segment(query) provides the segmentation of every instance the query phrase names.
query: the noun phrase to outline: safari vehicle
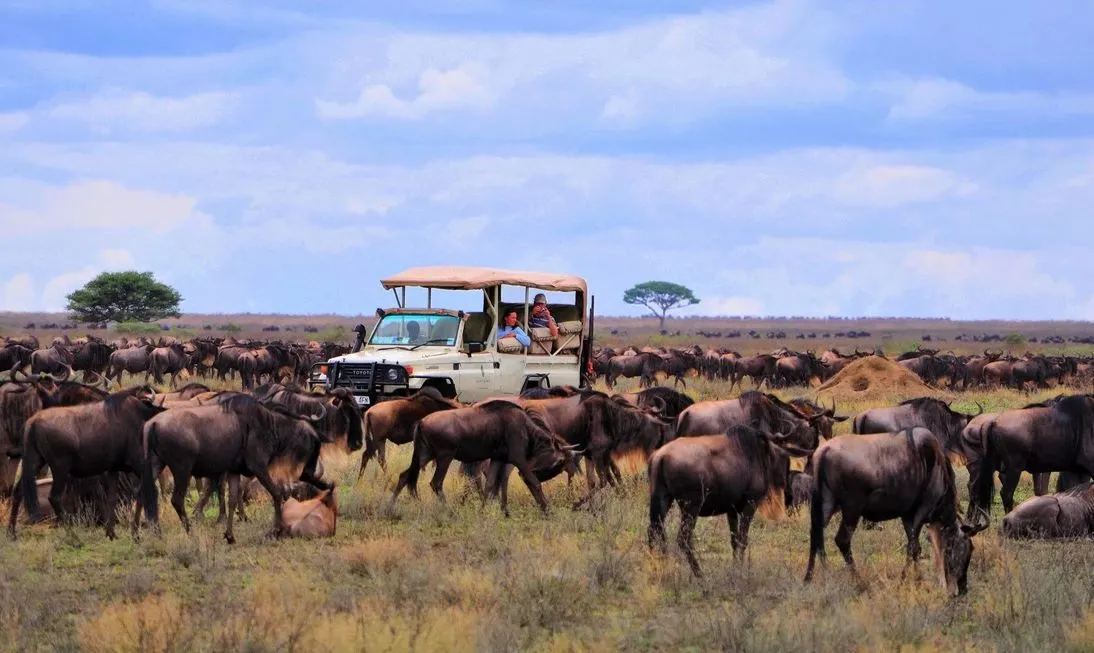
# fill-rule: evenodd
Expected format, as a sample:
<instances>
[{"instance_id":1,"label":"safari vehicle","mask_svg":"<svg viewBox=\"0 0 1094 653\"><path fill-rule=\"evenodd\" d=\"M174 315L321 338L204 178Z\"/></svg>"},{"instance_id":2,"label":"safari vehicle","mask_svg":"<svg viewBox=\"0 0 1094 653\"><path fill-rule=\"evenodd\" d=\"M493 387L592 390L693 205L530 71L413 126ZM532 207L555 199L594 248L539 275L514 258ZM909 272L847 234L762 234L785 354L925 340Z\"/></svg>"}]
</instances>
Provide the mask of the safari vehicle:
<instances>
[{"instance_id":1,"label":"safari vehicle","mask_svg":"<svg viewBox=\"0 0 1094 653\"><path fill-rule=\"evenodd\" d=\"M361 331L353 352L314 366L311 383L328 388L349 388L364 411L378 402L412 394L424 387L434 387L443 395L469 404L489 397L518 395L530 387L569 384L583 388L592 347L593 302L586 321L587 282L579 276L489 268L437 266L413 268L381 280L382 288L393 290L398 306L377 311L379 319L367 339ZM557 339L546 329L528 329L532 297L539 291L573 293L573 304L551 302L549 308L558 328ZM433 290L466 291L482 295L481 311L454 310L433 306ZM518 309L518 323L532 340L531 346L523 347L514 338L496 339L507 310ZM425 289L425 308L407 307L407 288ZM523 288L523 302L502 302L502 287Z\"/></svg>"}]
</instances>

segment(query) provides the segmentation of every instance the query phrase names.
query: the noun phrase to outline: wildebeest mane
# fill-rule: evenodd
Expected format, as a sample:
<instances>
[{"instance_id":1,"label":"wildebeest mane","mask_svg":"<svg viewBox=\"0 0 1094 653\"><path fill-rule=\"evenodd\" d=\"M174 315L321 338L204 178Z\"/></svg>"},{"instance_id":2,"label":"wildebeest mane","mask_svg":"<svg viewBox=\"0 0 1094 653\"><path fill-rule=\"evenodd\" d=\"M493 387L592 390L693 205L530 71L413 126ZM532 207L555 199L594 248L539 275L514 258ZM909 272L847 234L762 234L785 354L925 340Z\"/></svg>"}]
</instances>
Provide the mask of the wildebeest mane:
<instances>
[{"instance_id":1,"label":"wildebeest mane","mask_svg":"<svg viewBox=\"0 0 1094 653\"><path fill-rule=\"evenodd\" d=\"M103 410L109 416L117 415L123 408L126 402L129 398L138 398L138 394L142 392L146 393L150 396L154 394L154 390L151 386L145 385L138 385L111 393L105 396L102 400Z\"/></svg>"},{"instance_id":2,"label":"wildebeest mane","mask_svg":"<svg viewBox=\"0 0 1094 653\"><path fill-rule=\"evenodd\" d=\"M1061 419L1070 426L1069 433L1073 450L1077 452L1083 438L1088 436L1094 423L1094 415L1091 414L1094 407L1094 399L1088 395L1081 394L1062 397L1052 408L1054 417Z\"/></svg>"}]
</instances>

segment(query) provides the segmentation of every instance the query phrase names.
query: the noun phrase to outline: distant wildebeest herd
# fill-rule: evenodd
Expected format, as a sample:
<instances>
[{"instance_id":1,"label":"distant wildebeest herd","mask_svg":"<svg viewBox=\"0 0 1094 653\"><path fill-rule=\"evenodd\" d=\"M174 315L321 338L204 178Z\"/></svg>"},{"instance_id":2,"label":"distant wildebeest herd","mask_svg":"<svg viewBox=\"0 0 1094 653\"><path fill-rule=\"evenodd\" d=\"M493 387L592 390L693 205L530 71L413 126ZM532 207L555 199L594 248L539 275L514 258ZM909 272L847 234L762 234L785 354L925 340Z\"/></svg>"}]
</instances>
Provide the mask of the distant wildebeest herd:
<instances>
[{"instance_id":1,"label":"distant wildebeest herd","mask_svg":"<svg viewBox=\"0 0 1094 653\"><path fill-rule=\"evenodd\" d=\"M746 356L727 348L702 348L698 344L682 348L629 347L618 350L608 347L599 348L593 355L593 379L602 378L610 389L619 378L639 378L641 387L651 387L659 374L672 378L674 387L685 386L688 373L696 373L705 379L727 381L731 389L741 385L747 376L757 389L765 384L770 388L808 387L812 380L827 381L856 359L868 356L888 357L880 350L843 354L833 347L818 355L812 350L801 352L782 347L772 352ZM1061 384L1082 387L1094 384L1094 356L1048 356L1031 352L1018 356L1007 354L1002 350L985 350L982 354L962 355L921 347L898 355L892 360L918 376L924 383L956 390L984 389L1006 387L1023 390L1042 389Z\"/></svg>"},{"instance_id":2,"label":"distant wildebeest herd","mask_svg":"<svg viewBox=\"0 0 1094 653\"><path fill-rule=\"evenodd\" d=\"M508 516L506 484L514 468L545 516L551 509L541 486L565 473L569 482L584 464L586 491L574 508L623 481L615 461L623 454L639 451L648 461L649 504L648 545L656 550L666 545L665 521L672 504L681 509L678 543L695 575L702 572L691 541L698 517L727 515L735 558L746 554L750 523L763 504L810 510L810 555L805 580L813 579L816 558L825 559L823 532L832 515L842 514L835 542L852 571L851 538L859 522L903 521L909 565L919 560L921 529L928 529L940 582L951 595L965 593L973 537L987 527L996 473L1002 477L1003 533L1012 536L1072 537L1094 535L1094 395L1072 394L1011 411L965 414L939 399L923 397L849 416L804 398L789 401L752 389L733 398L698 402L670 387L656 386L617 395L571 386L532 389L519 397L498 397L465 406L428 387L412 395L378 403L362 414L347 390L307 391L298 386L300 366L268 349L308 352L308 346L261 345L275 360L254 367L242 390L212 390L197 382L164 394L147 384L114 390L103 373L77 362L89 341L32 350L71 353L58 367L47 368L45 355L17 360L9 380L0 385L0 455L5 456L1 492L11 495L9 534L15 538L21 509L32 524L45 518L39 493L48 486L48 506L59 523L71 525L75 507L83 503L113 538L119 502L133 506L133 537L139 537L143 516L158 534L160 496L167 496L185 530L215 493L228 542L234 542L233 524L252 479L272 497L273 536L334 534L335 484L325 475L320 453L324 445L362 452L358 483L373 456L386 468L386 442L412 445L411 458L391 494L392 505L404 489L416 496L420 469L434 462L431 490L444 501L443 484L451 462L457 462L484 503L495 496ZM255 345L221 342L204 350L192 341L112 349L106 364L119 352L181 349L184 362L219 376L239 367L216 367L235 348L257 360ZM1038 475L1037 498L1015 509L1012 492L1022 470ZM962 515L953 460L962 461L969 470L969 505ZM204 482L198 506L188 515L185 502L191 478ZM852 434L833 437L834 423L852 419ZM1047 473L1061 472L1056 495L1047 496ZM694 360L659 368L674 375ZM791 471L791 459L805 459L802 471ZM80 370L88 373L83 383L72 378Z\"/></svg>"}]
</instances>

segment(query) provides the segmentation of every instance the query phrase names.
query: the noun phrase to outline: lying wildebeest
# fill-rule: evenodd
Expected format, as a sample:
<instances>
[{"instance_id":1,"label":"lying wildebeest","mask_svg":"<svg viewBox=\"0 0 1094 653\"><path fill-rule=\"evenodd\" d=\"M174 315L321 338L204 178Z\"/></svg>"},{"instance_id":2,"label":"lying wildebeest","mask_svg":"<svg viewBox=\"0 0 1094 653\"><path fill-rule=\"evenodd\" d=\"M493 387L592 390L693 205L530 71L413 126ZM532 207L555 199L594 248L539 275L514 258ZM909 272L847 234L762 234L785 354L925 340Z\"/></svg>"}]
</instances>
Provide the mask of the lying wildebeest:
<instances>
[{"instance_id":1,"label":"lying wildebeest","mask_svg":"<svg viewBox=\"0 0 1094 653\"><path fill-rule=\"evenodd\" d=\"M378 403L370 408L365 414L365 447L358 476L358 480L362 476L369 460L375 456L382 469L386 471L386 443L389 441L400 446L412 442L413 436L413 428L420 419L435 412L460 408L462 404L454 400L444 398L435 387L424 387L409 397L401 399L394 399Z\"/></svg>"},{"instance_id":2,"label":"lying wildebeest","mask_svg":"<svg viewBox=\"0 0 1094 653\"><path fill-rule=\"evenodd\" d=\"M549 514L549 508L536 474L535 469L550 469L565 464L565 459L572 456L572 447L550 431L549 427L537 413L506 400L494 400L473 406L434 413L420 420L415 427L413 439L414 448L409 466L400 476L391 498L392 505L405 486L417 498L417 481L420 469L431 460L435 461L436 471L429 485L440 500L444 501L443 484L448 468L453 460L470 463L488 460L509 464L515 467L544 514ZM503 512L508 513L503 493Z\"/></svg>"},{"instance_id":3,"label":"lying wildebeest","mask_svg":"<svg viewBox=\"0 0 1094 653\"><path fill-rule=\"evenodd\" d=\"M907 428L920 427L925 428L941 440L947 452L967 456L962 446L961 433L970 421L984 412L983 406L977 402L979 412L975 415L962 413L952 410L949 403L933 397L925 396L906 400L893 407L881 407L868 409L856 416L852 424L852 432L856 434L897 432Z\"/></svg>"},{"instance_id":4,"label":"lying wildebeest","mask_svg":"<svg viewBox=\"0 0 1094 653\"><path fill-rule=\"evenodd\" d=\"M113 540L116 519L115 508L118 496L118 474L124 472L139 473L142 465L141 430L146 422L165 410L151 404L152 388L145 386L136 386L109 395L100 401L72 406L55 406L41 410L28 420L19 442L15 443L22 459L22 471L12 501L8 532L13 540L16 536L15 524L21 498L32 524L42 519L36 491L36 476L43 465L49 465L53 479L50 500L54 512L63 523L67 520L61 498L71 478L84 478L105 474L106 490L106 535Z\"/></svg>"},{"instance_id":5,"label":"lying wildebeest","mask_svg":"<svg viewBox=\"0 0 1094 653\"><path fill-rule=\"evenodd\" d=\"M337 516L338 510L336 500L333 489L320 492L318 496L309 499L299 500L292 497L287 498L282 509L283 519L289 537L333 537L336 533Z\"/></svg>"},{"instance_id":6,"label":"lying wildebeest","mask_svg":"<svg viewBox=\"0 0 1094 653\"><path fill-rule=\"evenodd\" d=\"M302 416L277 403L264 404L245 394L232 394L215 405L170 410L150 420L144 429L144 463L142 468L141 501L134 519L134 535L138 530L142 506L156 531L160 532L156 480L165 465L170 469L174 480L172 504L186 531L190 533L190 523L185 512L185 498L191 476L215 479L226 474L230 492L225 539L234 544L233 517L240 499L240 476L255 476L273 499L274 523L272 535L281 538L285 533L282 511L286 491L273 477L285 475L288 481L300 480L325 490L333 488L333 484L317 479L315 472L325 435L317 432L313 424L323 419L325 411L311 416Z\"/></svg>"},{"instance_id":7,"label":"lying wildebeest","mask_svg":"<svg viewBox=\"0 0 1094 653\"><path fill-rule=\"evenodd\" d=\"M982 453L974 484L977 490L973 496L978 509L990 510L994 491L994 476L997 471L1002 475L1001 498L1005 512L1013 510L1013 494L1023 470L1035 474L1055 471L1088 476L1094 475L1094 396L1083 394L1061 397L1050 405L1001 412L982 429L981 436Z\"/></svg>"},{"instance_id":8,"label":"lying wildebeest","mask_svg":"<svg viewBox=\"0 0 1094 653\"><path fill-rule=\"evenodd\" d=\"M580 392L580 390L574 386L570 385L562 385L560 386L552 386L546 387L536 386L527 389L520 394L520 399L541 399L571 396Z\"/></svg>"},{"instance_id":9,"label":"lying wildebeest","mask_svg":"<svg viewBox=\"0 0 1094 653\"><path fill-rule=\"evenodd\" d=\"M724 434L694 436L676 439L659 448L651 457L648 464L649 494L648 545L666 549L665 516L675 502L681 509L681 522L677 540L694 574L700 577L701 571L694 551L692 538L697 518L726 514L735 559L742 557L747 547L750 523L761 502L766 498L784 506L789 470L789 456L807 456L811 451L798 449L789 443L790 435L775 434L769 437L765 432L745 425L734 425Z\"/></svg>"},{"instance_id":10,"label":"lying wildebeest","mask_svg":"<svg viewBox=\"0 0 1094 653\"><path fill-rule=\"evenodd\" d=\"M967 592L967 572L973 549L971 537L988 526L985 512L976 524L967 524L960 518L954 469L939 439L927 429L916 427L893 433L839 436L822 444L812 456L808 470L814 478L814 491L811 501L810 554L804 582L812 580L816 556L825 561L824 528L837 511L841 513L841 522L835 541L847 564L856 576L850 540L861 517L877 523L900 517L906 530L908 563L916 566L921 552L920 533L923 526L928 526L942 588L953 595Z\"/></svg>"},{"instance_id":11,"label":"lying wildebeest","mask_svg":"<svg viewBox=\"0 0 1094 653\"><path fill-rule=\"evenodd\" d=\"M1086 482L1061 492L1046 496L1032 497L1016 507L1004 516L1002 523L1002 535L1007 538L1017 539L1038 538L1074 538L1094 535L1094 483Z\"/></svg>"}]
</instances>

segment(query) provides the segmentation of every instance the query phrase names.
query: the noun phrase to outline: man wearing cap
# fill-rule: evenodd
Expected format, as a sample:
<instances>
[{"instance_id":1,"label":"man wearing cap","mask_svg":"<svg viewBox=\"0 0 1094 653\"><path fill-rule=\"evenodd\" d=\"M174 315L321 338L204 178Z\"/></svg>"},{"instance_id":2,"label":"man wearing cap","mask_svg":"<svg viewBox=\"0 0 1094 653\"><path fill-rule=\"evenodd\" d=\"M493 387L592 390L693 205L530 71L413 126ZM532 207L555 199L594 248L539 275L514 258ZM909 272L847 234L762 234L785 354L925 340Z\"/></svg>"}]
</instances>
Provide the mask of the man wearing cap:
<instances>
[{"instance_id":1,"label":"man wearing cap","mask_svg":"<svg viewBox=\"0 0 1094 653\"><path fill-rule=\"evenodd\" d=\"M558 338L558 328L547 307L546 298L545 294L539 292L534 299L534 303L529 320L529 328L548 328L553 338Z\"/></svg>"}]
</instances>

